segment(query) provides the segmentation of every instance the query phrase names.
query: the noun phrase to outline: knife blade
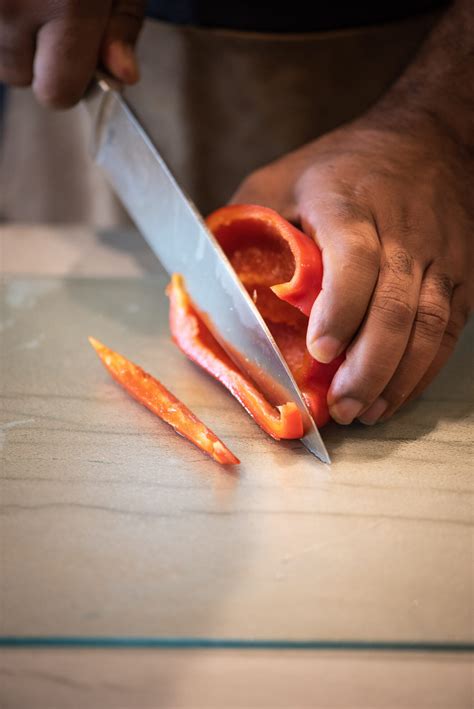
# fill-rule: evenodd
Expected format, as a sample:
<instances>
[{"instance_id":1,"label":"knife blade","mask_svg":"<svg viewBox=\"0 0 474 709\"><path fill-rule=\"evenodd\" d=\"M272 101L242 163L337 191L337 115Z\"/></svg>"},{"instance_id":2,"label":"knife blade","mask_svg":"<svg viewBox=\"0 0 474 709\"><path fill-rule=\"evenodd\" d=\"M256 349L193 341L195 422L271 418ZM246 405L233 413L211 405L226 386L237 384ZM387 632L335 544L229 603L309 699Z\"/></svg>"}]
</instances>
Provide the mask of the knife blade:
<instances>
[{"instance_id":1,"label":"knife blade","mask_svg":"<svg viewBox=\"0 0 474 709\"><path fill-rule=\"evenodd\" d=\"M182 191L153 143L142 127L114 81L104 76L97 76L83 100L93 122L92 156L102 169L136 225L167 272L182 274L194 305L221 344L236 362L255 382L275 406L291 401L296 404L303 417L304 428L303 445L323 462L330 463L330 459L319 432L296 383L267 326L225 255L192 202Z\"/></svg>"}]
</instances>

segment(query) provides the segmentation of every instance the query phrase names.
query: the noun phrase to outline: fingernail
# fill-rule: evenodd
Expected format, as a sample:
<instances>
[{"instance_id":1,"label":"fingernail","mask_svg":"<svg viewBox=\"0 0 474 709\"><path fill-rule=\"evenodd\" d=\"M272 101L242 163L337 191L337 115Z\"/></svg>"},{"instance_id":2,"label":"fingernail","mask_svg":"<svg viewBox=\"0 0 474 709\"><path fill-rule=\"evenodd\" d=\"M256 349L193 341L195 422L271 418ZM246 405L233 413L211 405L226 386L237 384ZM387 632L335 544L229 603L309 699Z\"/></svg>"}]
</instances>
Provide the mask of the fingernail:
<instances>
[{"instance_id":1,"label":"fingernail","mask_svg":"<svg viewBox=\"0 0 474 709\"><path fill-rule=\"evenodd\" d=\"M388 407L388 402L381 397L380 397L358 418L362 423L366 425L374 425L380 418Z\"/></svg>"},{"instance_id":2,"label":"fingernail","mask_svg":"<svg viewBox=\"0 0 474 709\"><path fill-rule=\"evenodd\" d=\"M120 40L117 40L110 43L107 48L106 57L107 67L115 77L125 83L132 84L137 82L139 78L139 69L134 50L130 45Z\"/></svg>"},{"instance_id":3,"label":"fingernail","mask_svg":"<svg viewBox=\"0 0 474 709\"><path fill-rule=\"evenodd\" d=\"M341 424L348 425L354 420L363 408L363 404L355 399L350 398L346 398L337 402L337 403L330 407L330 412L333 419Z\"/></svg>"},{"instance_id":4,"label":"fingernail","mask_svg":"<svg viewBox=\"0 0 474 709\"><path fill-rule=\"evenodd\" d=\"M341 347L340 341L328 334L317 339L311 343L309 349L310 353L318 362L325 363L329 363L335 359L339 352Z\"/></svg>"},{"instance_id":5,"label":"fingernail","mask_svg":"<svg viewBox=\"0 0 474 709\"><path fill-rule=\"evenodd\" d=\"M123 67L123 80L128 83L136 83L139 79L139 70L137 60L133 49L129 44L124 44L123 47L124 66Z\"/></svg>"}]
</instances>

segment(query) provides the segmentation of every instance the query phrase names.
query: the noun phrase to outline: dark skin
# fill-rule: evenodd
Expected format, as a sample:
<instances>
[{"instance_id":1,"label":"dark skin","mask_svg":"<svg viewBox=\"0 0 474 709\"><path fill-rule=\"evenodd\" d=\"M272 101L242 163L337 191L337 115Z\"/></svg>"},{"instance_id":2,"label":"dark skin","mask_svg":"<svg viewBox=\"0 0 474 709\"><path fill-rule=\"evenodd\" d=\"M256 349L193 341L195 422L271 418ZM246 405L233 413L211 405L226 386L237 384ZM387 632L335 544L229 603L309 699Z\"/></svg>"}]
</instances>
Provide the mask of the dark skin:
<instances>
[{"instance_id":1,"label":"dark skin","mask_svg":"<svg viewBox=\"0 0 474 709\"><path fill-rule=\"evenodd\" d=\"M56 109L65 109L73 106L81 99L98 65L103 64L110 73L125 84L132 84L139 80L139 71L133 48L138 36L144 17L146 0L0 0L0 81L13 86L27 86L31 85L38 100L45 106Z\"/></svg>"},{"instance_id":2,"label":"dark skin","mask_svg":"<svg viewBox=\"0 0 474 709\"><path fill-rule=\"evenodd\" d=\"M439 372L452 352L474 304L474 2L459 0L445 13L413 63L385 96L364 115L250 175L234 194L233 202L260 203L274 208L309 233L323 250L324 287L311 312L307 344L314 357L327 363L347 347L347 358L333 380L328 399L332 416L343 425L357 418L369 425L388 418L402 405L420 394ZM125 84L138 81L138 67L132 50L143 18L144 2L101 0L0 0L0 79L9 85L31 85L41 103L58 109L72 106L80 99L98 62Z\"/></svg>"}]
</instances>

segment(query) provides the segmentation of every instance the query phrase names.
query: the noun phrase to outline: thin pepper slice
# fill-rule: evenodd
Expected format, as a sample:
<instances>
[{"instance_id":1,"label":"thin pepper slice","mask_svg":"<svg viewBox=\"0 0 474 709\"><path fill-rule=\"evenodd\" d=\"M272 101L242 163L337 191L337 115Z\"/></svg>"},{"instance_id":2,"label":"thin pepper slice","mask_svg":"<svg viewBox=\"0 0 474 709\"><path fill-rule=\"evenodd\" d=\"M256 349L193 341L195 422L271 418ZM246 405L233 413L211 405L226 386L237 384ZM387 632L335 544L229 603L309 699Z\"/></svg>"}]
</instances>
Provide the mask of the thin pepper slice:
<instances>
[{"instance_id":1,"label":"thin pepper slice","mask_svg":"<svg viewBox=\"0 0 474 709\"><path fill-rule=\"evenodd\" d=\"M213 432L207 427L178 399L157 380L137 365L107 347L93 337L89 337L89 341L110 374L130 395L168 424L178 433L189 440L219 463L226 465L234 465L240 462L235 456Z\"/></svg>"},{"instance_id":2,"label":"thin pepper slice","mask_svg":"<svg viewBox=\"0 0 474 709\"><path fill-rule=\"evenodd\" d=\"M167 291L170 301L170 326L174 341L187 356L222 383L234 396L268 434L277 440L283 438L300 438L303 434L302 416L293 402L274 408L257 389L250 379L241 372L215 339L194 309L185 288L182 276L174 274Z\"/></svg>"}]
</instances>

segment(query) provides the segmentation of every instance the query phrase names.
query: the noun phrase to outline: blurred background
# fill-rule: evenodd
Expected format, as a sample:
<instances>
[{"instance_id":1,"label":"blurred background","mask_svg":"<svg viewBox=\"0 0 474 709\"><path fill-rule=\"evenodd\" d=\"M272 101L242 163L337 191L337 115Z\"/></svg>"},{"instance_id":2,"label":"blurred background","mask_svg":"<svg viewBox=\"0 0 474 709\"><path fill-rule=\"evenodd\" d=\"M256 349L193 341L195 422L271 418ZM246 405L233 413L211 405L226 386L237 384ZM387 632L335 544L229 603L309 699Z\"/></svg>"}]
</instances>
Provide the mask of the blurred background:
<instances>
[{"instance_id":1,"label":"blurred background","mask_svg":"<svg viewBox=\"0 0 474 709\"><path fill-rule=\"evenodd\" d=\"M148 4L148 17L138 45L142 74L141 83L126 93L178 180L205 214L226 202L247 173L363 112L377 99L407 65L437 17L437 10L444 0L417 0L414 7L406 0L382 8L379 3L355 4L340 1L311 10L297 0L292 11L270 3L252 4L234 1L225 7L217 3L170 2L153 0ZM30 89L6 89L0 85L0 218L3 223L32 224L84 224L100 229L129 228L131 223L88 156L89 123L81 106L65 112L50 112L38 105ZM303 32L301 28L301 15L310 18Z\"/></svg>"},{"instance_id":2,"label":"blurred background","mask_svg":"<svg viewBox=\"0 0 474 709\"><path fill-rule=\"evenodd\" d=\"M50 112L40 106L29 89L8 89L0 85L0 122L1 130L0 177L0 217L3 222L50 224L86 223L99 227L108 228L127 223L127 218L100 174L93 166L88 154L88 132L85 114L80 106L65 112Z\"/></svg>"}]
</instances>

